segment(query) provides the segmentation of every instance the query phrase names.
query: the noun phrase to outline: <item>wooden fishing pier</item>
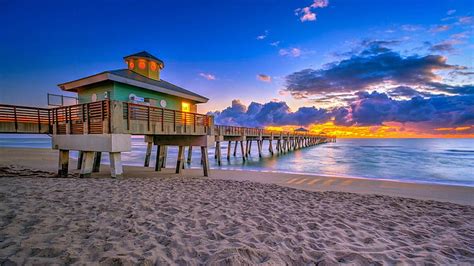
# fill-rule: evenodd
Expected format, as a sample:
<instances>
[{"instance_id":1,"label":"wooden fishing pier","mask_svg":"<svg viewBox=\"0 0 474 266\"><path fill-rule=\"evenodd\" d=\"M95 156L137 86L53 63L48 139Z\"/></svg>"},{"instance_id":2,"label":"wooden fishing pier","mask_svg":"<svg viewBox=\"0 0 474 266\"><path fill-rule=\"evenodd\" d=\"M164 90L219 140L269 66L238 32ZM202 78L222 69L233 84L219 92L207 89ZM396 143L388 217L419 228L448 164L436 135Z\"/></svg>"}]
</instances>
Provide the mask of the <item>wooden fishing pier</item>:
<instances>
[{"instance_id":1,"label":"wooden fishing pier","mask_svg":"<svg viewBox=\"0 0 474 266\"><path fill-rule=\"evenodd\" d=\"M214 120L212 116L197 113L196 104L207 102L208 99L165 81L160 78L160 71L164 66L164 62L144 51L124 58L128 65L128 69L109 71L59 85L62 90L78 93L79 104L49 108L45 108L0 104L0 133L49 134L52 138L52 148L59 150L58 176L68 176L69 151L79 151L78 167L81 177L86 177L99 170L102 152L109 152L111 177L119 177L123 173L121 153L131 151L131 135L144 135L147 148L143 166L149 167L153 146L156 146L155 170L160 171L166 163L168 146L179 146L176 173L180 173L184 167L185 157L185 147L188 147L187 161L190 162L193 146L201 149L201 162L205 176L209 176L208 148L215 146L215 157L220 166L222 158L221 147L222 142L228 142L226 157L237 156L238 152L244 161L248 158L253 142L257 145L259 156L262 156L263 142L268 141L270 154L279 154L323 143L336 141L333 137L314 134L302 131L284 132L261 129L220 125L214 125Z\"/></svg>"}]
</instances>

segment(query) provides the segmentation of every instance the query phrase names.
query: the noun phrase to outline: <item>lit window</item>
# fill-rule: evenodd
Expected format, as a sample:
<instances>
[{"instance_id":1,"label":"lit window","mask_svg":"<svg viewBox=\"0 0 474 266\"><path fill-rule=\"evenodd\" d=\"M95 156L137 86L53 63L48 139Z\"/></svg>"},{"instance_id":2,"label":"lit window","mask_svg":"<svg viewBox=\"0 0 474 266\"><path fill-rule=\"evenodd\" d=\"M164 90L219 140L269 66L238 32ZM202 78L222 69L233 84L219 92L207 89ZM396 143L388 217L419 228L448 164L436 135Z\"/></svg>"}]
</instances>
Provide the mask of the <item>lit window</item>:
<instances>
[{"instance_id":1,"label":"lit window","mask_svg":"<svg viewBox=\"0 0 474 266\"><path fill-rule=\"evenodd\" d=\"M146 65L146 64L145 60L139 60L138 65L139 68L141 69L145 69Z\"/></svg>"},{"instance_id":2,"label":"lit window","mask_svg":"<svg viewBox=\"0 0 474 266\"><path fill-rule=\"evenodd\" d=\"M134 63L131 59L129 62L129 69L133 69L134 67Z\"/></svg>"},{"instance_id":3,"label":"lit window","mask_svg":"<svg viewBox=\"0 0 474 266\"><path fill-rule=\"evenodd\" d=\"M150 62L150 68L152 71L156 71L157 69L157 64L154 62Z\"/></svg>"},{"instance_id":4,"label":"lit window","mask_svg":"<svg viewBox=\"0 0 474 266\"><path fill-rule=\"evenodd\" d=\"M182 102L182 111L185 112L190 112L190 104L185 102Z\"/></svg>"}]
</instances>

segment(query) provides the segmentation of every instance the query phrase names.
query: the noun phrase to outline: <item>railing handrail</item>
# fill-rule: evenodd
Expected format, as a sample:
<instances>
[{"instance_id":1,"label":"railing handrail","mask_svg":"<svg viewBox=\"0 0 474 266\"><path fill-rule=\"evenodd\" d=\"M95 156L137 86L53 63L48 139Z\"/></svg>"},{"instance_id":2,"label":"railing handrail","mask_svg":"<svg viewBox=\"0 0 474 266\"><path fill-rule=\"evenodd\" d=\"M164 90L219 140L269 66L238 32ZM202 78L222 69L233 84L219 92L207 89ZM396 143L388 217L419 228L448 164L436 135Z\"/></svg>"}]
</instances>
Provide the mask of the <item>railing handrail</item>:
<instances>
[{"instance_id":1,"label":"railing handrail","mask_svg":"<svg viewBox=\"0 0 474 266\"><path fill-rule=\"evenodd\" d=\"M4 104L0 104L0 107L4 107L19 108L30 109L35 110L39 110L37 109L47 111L54 109L52 108L38 107L26 106L18 105Z\"/></svg>"},{"instance_id":2,"label":"railing handrail","mask_svg":"<svg viewBox=\"0 0 474 266\"><path fill-rule=\"evenodd\" d=\"M147 107L155 109L159 109L174 112L187 114L194 115L204 116L207 117L212 117L209 115L203 114L191 112L189 112L177 110L166 108L161 107L153 106L142 104L133 103L129 102L122 102L133 106Z\"/></svg>"},{"instance_id":3,"label":"railing handrail","mask_svg":"<svg viewBox=\"0 0 474 266\"><path fill-rule=\"evenodd\" d=\"M111 126L111 100L107 99L101 101L49 108L25 106L6 104L0 104L0 120L5 119L15 123L15 129L18 130L18 123L29 123L48 124L55 127L56 131L61 130L61 132L78 132L91 133L91 128L95 127L93 133L103 133L110 132ZM124 109L123 118L128 120L126 130L130 130L130 120L134 120L147 121L147 129L150 130L151 122L157 122L161 123L161 132L165 123L172 123L175 132L177 125L183 126L184 134L188 132L186 127L190 126L189 132L197 133L196 127L201 126L215 134L256 135L262 135L273 134L276 136L282 135L303 136L312 136L331 137L326 135L310 132L283 131L275 130L227 125L215 125L211 128L213 116L194 112L189 112L123 101ZM64 122L70 128L64 129ZM141 108L135 111L133 107ZM43 130L39 126L38 131ZM99 124L105 121L108 123Z\"/></svg>"},{"instance_id":4,"label":"railing handrail","mask_svg":"<svg viewBox=\"0 0 474 266\"><path fill-rule=\"evenodd\" d=\"M302 136L324 136L321 134L310 132L305 132L285 131L272 130L261 128L253 128L236 126L222 125L215 125L215 127L218 131L221 129L225 130L228 129L232 130L235 129L236 131L240 131L240 133L244 133L246 131L256 131L263 134L270 133L276 134L278 135L282 134L283 135L289 135L287 134Z\"/></svg>"}]
</instances>

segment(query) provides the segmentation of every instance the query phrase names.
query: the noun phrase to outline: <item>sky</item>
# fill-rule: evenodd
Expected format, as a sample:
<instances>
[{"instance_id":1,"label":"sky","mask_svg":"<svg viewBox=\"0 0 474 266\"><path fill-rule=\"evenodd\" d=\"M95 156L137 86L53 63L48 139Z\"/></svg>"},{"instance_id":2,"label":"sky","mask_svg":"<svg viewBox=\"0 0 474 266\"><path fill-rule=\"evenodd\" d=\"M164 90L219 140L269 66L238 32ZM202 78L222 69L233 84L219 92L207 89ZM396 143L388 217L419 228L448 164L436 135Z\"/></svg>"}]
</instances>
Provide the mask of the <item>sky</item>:
<instances>
[{"instance_id":1,"label":"sky","mask_svg":"<svg viewBox=\"0 0 474 266\"><path fill-rule=\"evenodd\" d=\"M161 78L209 98L209 102L198 107L198 112L214 114L216 123L233 125L288 129L302 126L315 131L346 137L474 137L474 44L473 40L474 2L460 0L410 1L326 0L256 1L250 0L204 1L0 1L0 59L0 103L45 106L47 93L63 94L57 84L102 72L126 67L122 57L145 49L165 62Z\"/></svg>"}]
</instances>

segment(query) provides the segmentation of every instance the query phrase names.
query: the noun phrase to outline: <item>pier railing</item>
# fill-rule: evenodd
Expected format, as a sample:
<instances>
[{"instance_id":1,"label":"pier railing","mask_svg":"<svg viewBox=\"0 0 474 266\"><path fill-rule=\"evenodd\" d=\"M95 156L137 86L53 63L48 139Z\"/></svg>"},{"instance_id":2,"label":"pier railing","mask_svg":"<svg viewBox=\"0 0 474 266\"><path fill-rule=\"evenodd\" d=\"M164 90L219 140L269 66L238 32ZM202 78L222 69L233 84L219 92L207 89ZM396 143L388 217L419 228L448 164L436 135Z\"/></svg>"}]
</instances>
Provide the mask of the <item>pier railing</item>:
<instances>
[{"instance_id":1,"label":"pier railing","mask_svg":"<svg viewBox=\"0 0 474 266\"><path fill-rule=\"evenodd\" d=\"M208 135L257 137L262 136L296 136L318 136L317 134L306 132L290 132L276 131L259 128L255 128L219 125L214 125L213 117L207 115L162 108L125 102L106 100L102 101L52 108L43 108L0 104L0 133L27 133L68 134L108 134L112 133L121 134L146 135Z\"/></svg>"},{"instance_id":2,"label":"pier railing","mask_svg":"<svg viewBox=\"0 0 474 266\"><path fill-rule=\"evenodd\" d=\"M0 107L0 114L1 132L17 132L40 133L50 133L51 117L51 110L46 108L29 107L25 106L20 106L1 104Z\"/></svg>"},{"instance_id":3,"label":"pier railing","mask_svg":"<svg viewBox=\"0 0 474 266\"><path fill-rule=\"evenodd\" d=\"M63 135L68 134L107 134L111 133L143 135L152 134L164 134L205 135L213 133L209 130L213 127L213 120L212 116L155 107L124 102L104 100L96 102L51 108L52 109L33 107L19 106L0 104L0 133L42 133Z\"/></svg>"},{"instance_id":4,"label":"pier railing","mask_svg":"<svg viewBox=\"0 0 474 266\"><path fill-rule=\"evenodd\" d=\"M62 107L54 108L50 110L51 115L52 129L52 134L99 134L110 133L110 114L109 101L105 100L105 101L92 102L90 103L73 105Z\"/></svg>"},{"instance_id":5,"label":"pier railing","mask_svg":"<svg viewBox=\"0 0 474 266\"><path fill-rule=\"evenodd\" d=\"M126 130L133 133L139 128L147 134L155 134L159 133L164 134L170 133L171 134L200 134L200 135L209 133L209 129L212 125L212 118L213 117L201 114L168 109L150 106L123 102L123 117L126 121Z\"/></svg>"},{"instance_id":6,"label":"pier railing","mask_svg":"<svg viewBox=\"0 0 474 266\"><path fill-rule=\"evenodd\" d=\"M288 131L284 131L270 130L259 128L240 127L236 126L215 125L214 129L215 131L215 135L230 136L250 136L254 137L263 136L268 136L272 135L277 137L282 135L285 136L289 134L293 136L316 136L320 134L310 132Z\"/></svg>"}]
</instances>

